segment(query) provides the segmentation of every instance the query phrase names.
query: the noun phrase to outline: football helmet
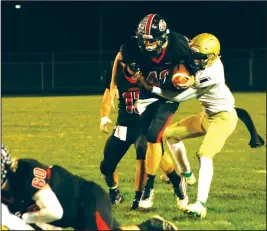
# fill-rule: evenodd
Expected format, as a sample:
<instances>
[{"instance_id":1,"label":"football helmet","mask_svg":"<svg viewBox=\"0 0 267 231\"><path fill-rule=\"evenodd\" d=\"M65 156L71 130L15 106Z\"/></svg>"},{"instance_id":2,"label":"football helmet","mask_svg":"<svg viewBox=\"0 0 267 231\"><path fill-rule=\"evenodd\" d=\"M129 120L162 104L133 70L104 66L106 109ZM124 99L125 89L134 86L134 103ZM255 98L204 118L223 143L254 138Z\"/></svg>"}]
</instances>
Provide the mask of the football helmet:
<instances>
[{"instance_id":1,"label":"football helmet","mask_svg":"<svg viewBox=\"0 0 267 231\"><path fill-rule=\"evenodd\" d=\"M204 69L213 64L217 59L220 55L220 43L218 39L213 35L208 33L203 33L194 37L189 43L191 51L191 60L190 65L194 68L198 69L199 70Z\"/></svg>"},{"instance_id":2,"label":"football helmet","mask_svg":"<svg viewBox=\"0 0 267 231\"><path fill-rule=\"evenodd\" d=\"M162 46L167 42L168 38L169 30L165 21L162 17L157 14L148 14L141 20L138 26L136 34L138 41L139 48L140 48L142 52L146 52L153 56L160 54L162 50Z\"/></svg>"},{"instance_id":3,"label":"football helmet","mask_svg":"<svg viewBox=\"0 0 267 231\"><path fill-rule=\"evenodd\" d=\"M8 171L10 166L11 166L12 162L12 158L9 152L3 144L2 143L1 150L1 187L4 184L7 178Z\"/></svg>"}]
</instances>

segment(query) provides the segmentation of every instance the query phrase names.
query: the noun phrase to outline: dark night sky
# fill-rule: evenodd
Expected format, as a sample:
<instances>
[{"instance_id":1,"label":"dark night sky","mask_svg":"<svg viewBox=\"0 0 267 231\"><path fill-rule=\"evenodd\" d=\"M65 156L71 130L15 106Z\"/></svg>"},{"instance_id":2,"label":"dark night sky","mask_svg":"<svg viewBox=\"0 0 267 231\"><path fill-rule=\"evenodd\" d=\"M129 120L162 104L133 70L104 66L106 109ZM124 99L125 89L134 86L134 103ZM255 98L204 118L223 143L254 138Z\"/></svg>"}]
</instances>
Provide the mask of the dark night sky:
<instances>
[{"instance_id":1,"label":"dark night sky","mask_svg":"<svg viewBox=\"0 0 267 231\"><path fill-rule=\"evenodd\" d=\"M195 2L191 1L185 2L166 2L161 1L155 2L150 1L146 2L59 2L17 2L23 6L17 11L14 7L16 2L2 2L2 52L61 52L84 51L99 50L99 16L101 10L103 17L103 50L118 50L121 43L134 34L140 20L148 13L157 13L165 18L170 28L187 36L192 37L199 33L204 32L214 33L221 41L222 47L227 48L261 48L266 47L266 2Z\"/></svg>"}]
</instances>

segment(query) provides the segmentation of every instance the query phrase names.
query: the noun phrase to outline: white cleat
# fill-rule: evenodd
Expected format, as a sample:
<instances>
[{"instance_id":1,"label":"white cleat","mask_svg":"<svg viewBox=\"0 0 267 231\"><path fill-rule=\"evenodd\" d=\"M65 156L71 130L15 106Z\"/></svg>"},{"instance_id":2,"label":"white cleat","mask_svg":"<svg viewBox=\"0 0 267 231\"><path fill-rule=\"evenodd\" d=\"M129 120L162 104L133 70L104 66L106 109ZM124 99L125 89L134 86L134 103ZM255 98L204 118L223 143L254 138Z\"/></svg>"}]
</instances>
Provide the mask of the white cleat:
<instances>
[{"instance_id":1,"label":"white cleat","mask_svg":"<svg viewBox=\"0 0 267 231\"><path fill-rule=\"evenodd\" d=\"M154 195L154 189L150 189L150 192L148 196L147 194L146 196L145 191L143 193L139 203L139 208L147 209L152 207L153 203Z\"/></svg>"},{"instance_id":2,"label":"white cleat","mask_svg":"<svg viewBox=\"0 0 267 231\"><path fill-rule=\"evenodd\" d=\"M205 218L207 214L207 208L202 205L200 201L198 201L193 204L189 204L185 210L185 214L186 213L190 216L192 216L200 218Z\"/></svg>"},{"instance_id":3,"label":"white cleat","mask_svg":"<svg viewBox=\"0 0 267 231\"><path fill-rule=\"evenodd\" d=\"M187 194L183 200L179 199L179 197L176 197L177 202L177 206L179 210L185 211L186 207L187 209L188 201L188 197Z\"/></svg>"},{"instance_id":4,"label":"white cleat","mask_svg":"<svg viewBox=\"0 0 267 231\"><path fill-rule=\"evenodd\" d=\"M192 185L196 183L196 179L193 173L192 173L190 177L185 177L186 181L186 182L188 185Z\"/></svg>"}]
</instances>

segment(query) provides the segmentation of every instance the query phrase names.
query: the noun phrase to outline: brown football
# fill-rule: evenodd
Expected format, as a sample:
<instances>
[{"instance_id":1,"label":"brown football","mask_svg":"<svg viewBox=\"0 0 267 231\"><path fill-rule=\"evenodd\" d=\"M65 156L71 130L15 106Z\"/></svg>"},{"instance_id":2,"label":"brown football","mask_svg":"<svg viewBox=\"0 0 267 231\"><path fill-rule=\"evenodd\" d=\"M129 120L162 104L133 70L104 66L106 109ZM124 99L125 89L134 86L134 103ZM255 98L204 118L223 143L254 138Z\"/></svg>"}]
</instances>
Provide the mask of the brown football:
<instances>
[{"instance_id":1,"label":"brown football","mask_svg":"<svg viewBox=\"0 0 267 231\"><path fill-rule=\"evenodd\" d=\"M188 80L189 79L185 77L189 77L190 75L189 71L186 69L185 65L181 64L176 68L175 67L174 74L172 76L172 82L174 85L175 86L177 85L186 83Z\"/></svg>"}]
</instances>

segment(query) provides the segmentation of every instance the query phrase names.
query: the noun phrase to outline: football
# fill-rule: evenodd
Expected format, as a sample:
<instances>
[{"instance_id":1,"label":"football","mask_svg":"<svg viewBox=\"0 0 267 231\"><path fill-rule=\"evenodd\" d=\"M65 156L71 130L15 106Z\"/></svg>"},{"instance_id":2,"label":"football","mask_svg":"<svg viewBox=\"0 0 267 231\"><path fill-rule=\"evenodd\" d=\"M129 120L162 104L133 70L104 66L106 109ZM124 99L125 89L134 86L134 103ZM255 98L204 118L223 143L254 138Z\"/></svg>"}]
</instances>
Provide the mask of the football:
<instances>
[{"instance_id":1,"label":"football","mask_svg":"<svg viewBox=\"0 0 267 231\"><path fill-rule=\"evenodd\" d=\"M185 65L181 64L176 68L176 70L174 72L173 76L172 74L172 82L174 86L178 86L177 85L186 83L188 80L187 76L188 78L190 75L189 71L186 69Z\"/></svg>"}]
</instances>

